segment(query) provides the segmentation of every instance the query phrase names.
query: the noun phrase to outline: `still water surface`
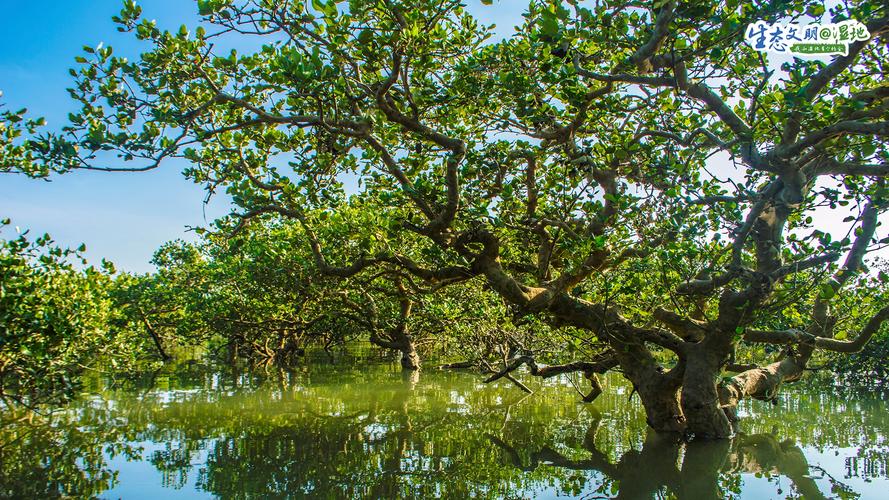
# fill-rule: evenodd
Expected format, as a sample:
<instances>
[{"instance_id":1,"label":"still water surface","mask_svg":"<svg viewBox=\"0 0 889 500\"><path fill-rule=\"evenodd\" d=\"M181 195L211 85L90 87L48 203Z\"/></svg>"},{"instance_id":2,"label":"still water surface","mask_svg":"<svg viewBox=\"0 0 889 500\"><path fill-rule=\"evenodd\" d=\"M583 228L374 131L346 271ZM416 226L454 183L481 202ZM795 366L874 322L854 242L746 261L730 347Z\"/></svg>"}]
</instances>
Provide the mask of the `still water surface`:
<instances>
[{"instance_id":1,"label":"still water surface","mask_svg":"<svg viewBox=\"0 0 889 500\"><path fill-rule=\"evenodd\" d=\"M279 498L284 497L371 498L558 498L889 498L889 414L880 395L850 394L809 382L783 392L777 406L753 401L743 406L743 434L733 441L684 444L647 432L638 401L618 375L606 379L606 392L592 405L582 404L568 380L525 380L536 392L528 397L507 381L485 386L477 374L426 370L414 378L387 364L313 363L292 371L241 371L191 362L121 380L91 379L82 398L46 419L20 420L21 415L3 414L0 435L0 496L17 498L86 497L113 498Z\"/></svg>"}]
</instances>

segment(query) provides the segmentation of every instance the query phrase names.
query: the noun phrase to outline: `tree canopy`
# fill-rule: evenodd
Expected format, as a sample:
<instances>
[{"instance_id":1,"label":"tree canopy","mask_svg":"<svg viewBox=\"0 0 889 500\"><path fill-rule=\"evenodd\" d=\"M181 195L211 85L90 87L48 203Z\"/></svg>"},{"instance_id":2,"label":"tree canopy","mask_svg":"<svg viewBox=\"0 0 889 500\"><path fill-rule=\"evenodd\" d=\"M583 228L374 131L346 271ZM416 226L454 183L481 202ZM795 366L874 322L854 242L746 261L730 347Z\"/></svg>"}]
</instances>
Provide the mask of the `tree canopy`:
<instances>
[{"instance_id":1,"label":"tree canopy","mask_svg":"<svg viewBox=\"0 0 889 500\"><path fill-rule=\"evenodd\" d=\"M798 379L815 351L859 351L889 315L886 301L873 300L858 325L839 321L837 304L864 270L866 254L889 243L877 235L887 207L889 95L884 81L889 13L881 2L843 3L826 13L821 2L592 2L532 0L515 35L498 41L455 0L311 0L199 0L200 25L164 32L129 0L114 22L146 44L136 61L114 55L111 47L85 48L70 92L82 106L62 132L44 133L23 113L5 113L3 168L37 175L67 170L151 170L173 157L186 159L186 177L232 199L235 210L208 230L231 239L259 224L281 219L298 227L306 260L288 265L335 281L354 293L357 281L375 273L408 304L406 279L432 293L454 287L482 287L504 302L514 323L528 318L583 334L584 354L566 365L542 366L532 346L516 346L499 377L524 364L541 376L578 371L590 376L618 367L638 391L653 428L716 437L731 436L736 402L746 397L771 399L782 382ZM849 43L848 53L826 62L797 58L779 65L742 42L747 25L760 20L809 22L859 19L867 25L870 38ZM778 345L781 355L727 379L738 343ZM826 208L849 213L841 228Z\"/></svg>"}]
</instances>

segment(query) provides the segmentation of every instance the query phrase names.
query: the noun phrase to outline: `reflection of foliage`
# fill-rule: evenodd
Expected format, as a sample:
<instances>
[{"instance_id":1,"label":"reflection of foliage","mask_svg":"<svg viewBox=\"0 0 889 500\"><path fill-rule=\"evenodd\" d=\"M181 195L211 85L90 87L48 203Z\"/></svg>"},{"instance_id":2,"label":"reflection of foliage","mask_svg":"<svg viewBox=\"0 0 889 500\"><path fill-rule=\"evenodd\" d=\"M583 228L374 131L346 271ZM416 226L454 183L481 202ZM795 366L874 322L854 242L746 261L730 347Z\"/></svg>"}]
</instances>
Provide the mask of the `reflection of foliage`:
<instances>
[{"instance_id":1,"label":"reflection of foliage","mask_svg":"<svg viewBox=\"0 0 889 500\"><path fill-rule=\"evenodd\" d=\"M122 454L131 459L139 459L138 450L127 444L119 442L122 429L107 425L88 426L81 428L71 424L70 415L60 415L43 418L10 411L2 415L0 422L0 498L51 498L62 497L93 498L117 483L117 473L107 466L105 458Z\"/></svg>"},{"instance_id":2,"label":"reflection of foliage","mask_svg":"<svg viewBox=\"0 0 889 500\"><path fill-rule=\"evenodd\" d=\"M226 499L277 496L368 497L495 497L551 494L635 497L657 494L694 498L737 496L743 491L743 477L788 478L798 493L814 498L826 480L834 492L821 491L820 495L853 495L842 470L823 472L808 465L805 450L852 448L856 456L885 461L889 419L878 400L833 398L817 387L801 386L784 394L777 407L758 402L746 403L741 410L756 417L744 421L745 434L733 441L680 443L671 438L645 433L644 412L628 398L630 390L618 377L607 377L605 391L593 406L577 405L577 395L564 385L522 379L536 390L533 396L521 396L506 382L479 392L475 377L446 371L404 375L390 367L347 362L332 365L310 364L297 371L219 371L197 363L173 364L156 373L104 382L92 376L85 384L101 395L75 402L70 411L33 425L11 421L2 432L3 491L31 494L23 488L49 488L79 496L97 495L114 484L113 472L106 466L107 455L118 453L146 464L145 474L155 469L159 485L172 488L195 487ZM125 443L163 443L141 454ZM71 466L41 470L39 464L68 462ZM888 478L883 465L871 479ZM38 437L16 438L35 429Z\"/></svg>"},{"instance_id":3,"label":"reflection of foliage","mask_svg":"<svg viewBox=\"0 0 889 500\"><path fill-rule=\"evenodd\" d=\"M164 449L154 451L151 455L149 461L158 471L162 473L162 484L166 487L180 489L186 484L188 472L191 467L191 459L193 450L189 448L172 448L168 442Z\"/></svg>"}]
</instances>

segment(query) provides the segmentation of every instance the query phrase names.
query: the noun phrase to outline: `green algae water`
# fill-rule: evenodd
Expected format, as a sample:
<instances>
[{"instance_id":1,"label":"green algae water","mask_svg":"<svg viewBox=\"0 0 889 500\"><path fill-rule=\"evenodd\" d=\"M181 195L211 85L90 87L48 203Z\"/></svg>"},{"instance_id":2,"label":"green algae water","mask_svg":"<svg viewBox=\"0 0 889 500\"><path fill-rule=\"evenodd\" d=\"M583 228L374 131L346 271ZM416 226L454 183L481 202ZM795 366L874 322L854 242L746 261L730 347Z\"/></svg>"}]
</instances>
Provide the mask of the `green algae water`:
<instances>
[{"instance_id":1,"label":"green algae water","mask_svg":"<svg viewBox=\"0 0 889 500\"><path fill-rule=\"evenodd\" d=\"M507 381L484 385L479 374L431 370L405 375L395 365L346 362L311 363L288 371L276 369L246 371L192 362L165 367L162 371L113 380L96 377L88 381L83 396L69 405L43 417L3 412L0 439L0 496L14 498L436 498L838 498L889 498L889 414L880 395L849 394L809 382L784 389L777 403L745 402L741 435L732 441L684 443L648 432L638 400L618 375L605 377L606 392L593 404L583 404L570 379L544 381L523 379L535 392L528 396Z\"/></svg>"}]
</instances>

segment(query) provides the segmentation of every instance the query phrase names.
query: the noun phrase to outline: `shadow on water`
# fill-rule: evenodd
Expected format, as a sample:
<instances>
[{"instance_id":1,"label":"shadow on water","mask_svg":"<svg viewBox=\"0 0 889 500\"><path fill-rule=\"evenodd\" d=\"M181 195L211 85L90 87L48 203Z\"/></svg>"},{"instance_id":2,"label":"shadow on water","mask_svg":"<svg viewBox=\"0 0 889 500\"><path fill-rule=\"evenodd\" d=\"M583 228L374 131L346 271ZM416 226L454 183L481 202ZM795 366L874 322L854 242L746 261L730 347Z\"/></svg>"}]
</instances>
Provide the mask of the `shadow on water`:
<instances>
[{"instance_id":1,"label":"shadow on water","mask_svg":"<svg viewBox=\"0 0 889 500\"><path fill-rule=\"evenodd\" d=\"M568 496L592 498L761 498L793 496L816 498L878 497L888 486L889 417L880 398L843 397L816 385L799 387L783 395L776 407L753 402L745 407L744 433L732 441L682 443L647 431L639 406L619 378L608 378L605 392L594 405L582 405L566 381L544 385L529 380L536 393L527 397L509 384L484 386L475 375L432 371L404 374L389 365L347 364L310 364L293 371L254 371L185 363L151 374L138 374L119 380L91 379L88 393L69 407L43 418L8 412L0 414L0 496L13 498L92 497L122 498L193 497L252 498L287 497L484 497L507 498Z\"/></svg>"}]
</instances>

